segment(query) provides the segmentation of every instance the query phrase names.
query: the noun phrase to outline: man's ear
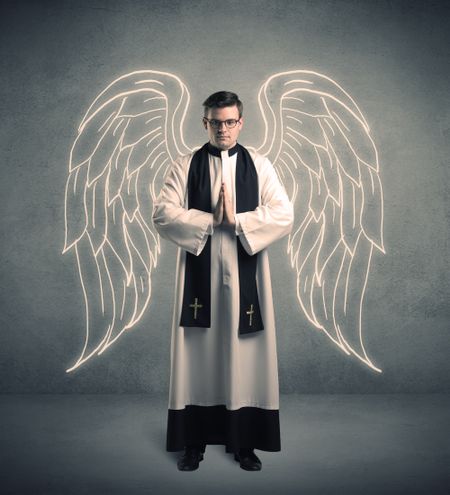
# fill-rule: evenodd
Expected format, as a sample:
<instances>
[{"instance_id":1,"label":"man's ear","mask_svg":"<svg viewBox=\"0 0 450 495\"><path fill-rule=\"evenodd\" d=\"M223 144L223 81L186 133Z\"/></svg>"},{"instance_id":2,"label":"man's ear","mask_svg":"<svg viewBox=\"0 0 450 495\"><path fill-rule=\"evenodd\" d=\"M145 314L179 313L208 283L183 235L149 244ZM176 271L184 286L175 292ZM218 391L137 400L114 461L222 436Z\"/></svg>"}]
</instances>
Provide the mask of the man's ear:
<instances>
[{"instance_id":1,"label":"man's ear","mask_svg":"<svg viewBox=\"0 0 450 495\"><path fill-rule=\"evenodd\" d=\"M240 119L241 124L240 122L240 126L242 130L242 128L244 123L244 119L242 116Z\"/></svg>"},{"instance_id":2,"label":"man's ear","mask_svg":"<svg viewBox=\"0 0 450 495\"><path fill-rule=\"evenodd\" d=\"M205 129L206 131L207 129L207 122L204 117L202 119L203 125Z\"/></svg>"}]
</instances>

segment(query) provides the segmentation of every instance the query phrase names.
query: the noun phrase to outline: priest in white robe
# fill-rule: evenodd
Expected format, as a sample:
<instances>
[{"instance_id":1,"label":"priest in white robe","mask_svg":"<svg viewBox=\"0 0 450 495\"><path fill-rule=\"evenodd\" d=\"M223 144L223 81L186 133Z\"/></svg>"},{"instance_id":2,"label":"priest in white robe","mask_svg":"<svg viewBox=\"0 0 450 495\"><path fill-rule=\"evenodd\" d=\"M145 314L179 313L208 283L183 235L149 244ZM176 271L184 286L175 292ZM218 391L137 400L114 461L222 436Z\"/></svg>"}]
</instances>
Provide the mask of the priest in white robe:
<instances>
[{"instance_id":1,"label":"priest in white robe","mask_svg":"<svg viewBox=\"0 0 450 495\"><path fill-rule=\"evenodd\" d=\"M243 469L260 470L262 464L252 450L280 451L279 390L275 321L267 247L289 233L293 223L293 207L270 161L265 157L238 144L236 140L243 125L242 104L234 93L222 91L212 95L203 103L205 110L204 125L210 141L197 151L180 157L173 163L155 203L152 217L156 229L160 235L178 246L171 342L170 379L166 450L172 451L186 450L178 466L182 470L196 469L203 456L207 444L222 444L229 453L233 452Z\"/></svg>"}]
</instances>

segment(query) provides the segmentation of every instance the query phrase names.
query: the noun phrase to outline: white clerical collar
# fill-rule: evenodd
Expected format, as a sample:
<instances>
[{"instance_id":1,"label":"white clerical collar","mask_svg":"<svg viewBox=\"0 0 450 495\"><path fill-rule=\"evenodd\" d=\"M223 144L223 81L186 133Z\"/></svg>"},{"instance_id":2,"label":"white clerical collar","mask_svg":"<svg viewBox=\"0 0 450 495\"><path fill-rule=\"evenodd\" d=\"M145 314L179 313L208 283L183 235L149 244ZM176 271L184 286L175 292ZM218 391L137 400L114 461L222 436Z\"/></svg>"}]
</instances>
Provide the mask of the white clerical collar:
<instances>
[{"instance_id":1,"label":"white clerical collar","mask_svg":"<svg viewBox=\"0 0 450 495\"><path fill-rule=\"evenodd\" d=\"M237 141L236 144L231 148L227 150L221 150L213 145L209 142L207 144L207 149L209 153L213 155L218 157L229 156L233 156L238 150L238 145Z\"/></svg>"}]
</instances>

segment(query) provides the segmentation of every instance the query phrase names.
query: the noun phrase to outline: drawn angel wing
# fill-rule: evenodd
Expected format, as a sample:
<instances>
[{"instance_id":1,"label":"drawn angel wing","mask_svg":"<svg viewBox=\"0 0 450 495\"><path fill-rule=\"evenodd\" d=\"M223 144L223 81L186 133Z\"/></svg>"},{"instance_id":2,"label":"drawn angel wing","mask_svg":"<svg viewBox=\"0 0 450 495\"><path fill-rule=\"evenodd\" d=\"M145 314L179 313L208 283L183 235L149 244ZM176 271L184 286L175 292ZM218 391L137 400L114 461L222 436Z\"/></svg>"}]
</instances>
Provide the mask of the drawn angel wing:
<instances>
[{"instance_id":1,"label":"drawn angel wing","mask_svg":"<svg viewBox=\"0 0 450 495\"><path fill-rule=\"evenodd\" d=\"M363 342L362 323L363 302L374 247L385 254L383 239L383 199L377 151L367 123L356 103L346 91L329 77L307 70L297 70L272 75L262 86L259 92L259 103L265 124L264 140L258 151L270 158L294 206L295 212L294 227L288 239L288 252L297 276L297 297L301 308L312 325L321 330L346 354L353 355L375 371L382 372L368 356Z\"/></svg>"},{"instance_id":2,"label":"drawn angel wing","mask_svg":"<svg viewBox=\"0 0 450 495\"><path fill-rule=\"evenodd\" d=\"M153 203L171 163L178 155L190 152L183 139L182 127L190 97L187 89L180 79L169 73L147 70L142 70L123 75L107 86L95 99L88 109L78 129L78 133L70 153L69 170L65 194L65 244L62 254L70 250L75 251L86 311L86 334L83 348L75 364L65 371L71 372L96 354L101 354L122 335L124 331L133 327L143 315L151 298L151 273L157 262L160 246L159 237L151 221Z\"/></svg>"}]
</instances>

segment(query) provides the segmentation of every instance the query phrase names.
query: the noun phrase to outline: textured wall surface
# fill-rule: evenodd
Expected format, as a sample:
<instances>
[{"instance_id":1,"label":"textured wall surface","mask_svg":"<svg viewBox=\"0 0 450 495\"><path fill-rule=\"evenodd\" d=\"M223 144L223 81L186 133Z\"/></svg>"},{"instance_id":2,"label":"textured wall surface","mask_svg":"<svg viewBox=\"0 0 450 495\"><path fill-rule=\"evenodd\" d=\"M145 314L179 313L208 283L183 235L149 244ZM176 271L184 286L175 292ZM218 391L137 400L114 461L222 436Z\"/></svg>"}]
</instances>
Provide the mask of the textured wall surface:
<instances>
[{"instance_id":1,"label":"textured wall surface","mask_svg":"<svg viewBox=\"0 0 450 495\"><path fill-rule=\"evenodd\" d=\"M64 373L81 351L84 337L84 305L73 252L61 255L64 243L64 196L69 154L80 121L93 98L114 78L139 68L175 72L191 91L191 104L186 123L186 140L192 147L206 141L199 119L203 98L215 91L226 88L237 92L245 104L246 125L241 135L243 144L257 145L262 139L262 123L257 104L257 90L269 75L284 70L309 69L331 76L353 96L368 121L379 152L380 174L384 189L384 236L386 255L375 253L365 299L363 326L367 352L384 373L378 374L347 356L308 323L297 304L295 280L286 255L286 238L270 247L277 330L281 392L449 392L450 369L448 351L450 314L449 247L449 149L450 127L449 9L441 2L282 1L177 2L123 1L2 2L0 21L0 79L2 118L0 129L1 244L0 347L1 392L166 392L168 386L171 312L173 299L175 247L163 241L163 253L153 279L153 294L147 313L133 330L108 351L71 373Z\"/></svg>"}]
</instances>

